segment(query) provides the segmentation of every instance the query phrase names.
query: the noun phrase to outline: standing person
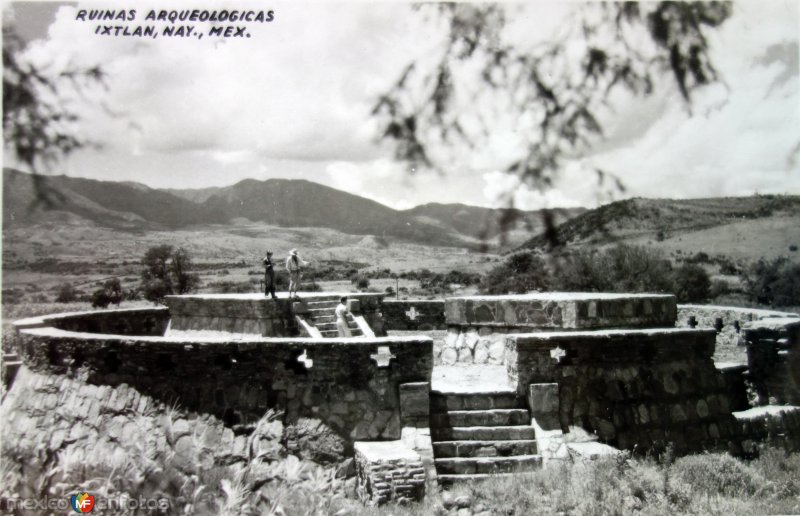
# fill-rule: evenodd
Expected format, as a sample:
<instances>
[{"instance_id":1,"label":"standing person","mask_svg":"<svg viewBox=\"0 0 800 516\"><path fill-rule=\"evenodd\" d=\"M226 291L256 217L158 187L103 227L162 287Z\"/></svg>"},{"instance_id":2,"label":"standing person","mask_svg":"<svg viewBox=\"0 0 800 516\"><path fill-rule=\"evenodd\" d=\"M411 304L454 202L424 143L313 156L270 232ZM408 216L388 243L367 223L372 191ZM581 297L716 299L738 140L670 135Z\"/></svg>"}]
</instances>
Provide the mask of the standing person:
<instances>
[{"instance_id":1,"label":"standing person","mask_svg":"<svg viewBox=\"0 0 800 516\"><path fill-rule=\"evenodd\" d=\"M297 290L302 274L301 274L303 266L308 265L308 263L300 258L296 249L292 249L286 261L286 268L289 273L289 294L290 298L293 292L296 298L297 296Z\"/></svg>"},{"instance_id":2,"label":"standing person","mask_svg":"<svg viewBox=\"0 0 800 516\"><path fill-rule=\"evenodd\" d=\"M346 305L347 297L345 296L340 298L340 304L335 308L336 322L339 337L350 337L352 336L348 325L346 317L349 312Z\"/></svg>"},{"instance_id":3,"label":"standing person","mask_svg":"<svg viewBox=\"0 0 800 516\"><path fill-rule=\"evenodd\" d=\"M265 268L265 296L269 293L273 299L277 299L275 291L275 276L274 265L272 261L272 256L273 254L271 250L267 250L266 256L263 260Z\"/></svg>"}]
</instances>

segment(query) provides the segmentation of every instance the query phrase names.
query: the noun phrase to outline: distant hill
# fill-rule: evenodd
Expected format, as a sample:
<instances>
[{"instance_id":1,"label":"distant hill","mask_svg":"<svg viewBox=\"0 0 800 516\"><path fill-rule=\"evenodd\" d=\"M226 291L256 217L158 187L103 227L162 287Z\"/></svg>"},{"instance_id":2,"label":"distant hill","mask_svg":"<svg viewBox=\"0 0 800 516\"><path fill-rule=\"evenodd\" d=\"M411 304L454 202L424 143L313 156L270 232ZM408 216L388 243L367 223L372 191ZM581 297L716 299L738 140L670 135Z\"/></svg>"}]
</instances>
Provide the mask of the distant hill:
<instances>
[{"instance_id":1,"label":"distant hill","mask_svg":"<svg viewBox=\"0 0 800 516\"><path fill-rule=\"evenodd\" d=\"M346 233L397 237L424 243L435 243L439 245L464 245L465 241L460 235L421 221L376 202L313 182L304 180L271 179L264 181L247 179L228 187L221 188L208 198L202 205L228 220L237 217L287 227L327 227Z\"/></svg>"},{"instance_id":2,"label":"distant hill","mask_svg":"<svg viewBox=\"0 0 800 516\"><path fill-rule=\"evenodd\" d=\"M404 211L407 214L435 221L442 225L460 233L478 239L491 239L497 237L502 231L519 230L535 235L543 232L545 227L544 218L545 210L528 211L516 209L495 209L458 204L451 204L429 203ZM585 208L547 210L553 218L555 224L559 224L586 211Z\"/></svg>"},{"instance_id":3,"label":"distant hill","mask_svg":"<svg viewBox=\"0 0 800 516\"><path fill-rule=\"evenodd\" d=\"M101 226L124 229L142 229L175 228L195 223L205 223L213 220L213 215L202 206L140 184L92 180L61 175L55 176L33 175L6 168L3 171L3 228L36 223L45 220L53 220L61 214L76 215L90 223Z\"/></svg>"},{"instance_id":4,"label":"distant hill","mask_svg":"<svg viewBox=\"0 0 800 516\"><path fill-rule=\"evenodd\" d=\"M399 211L370 200L306 180L271 179L264 181L248 179L230 186L190 190L157 190L138 183L101 181L64 176L35 176L11 169L4 169L3 214L4 229L46 222L68 221L72 223L131 230L154 229L176 229L209 224L234 225L248 221L289 228L322 227L357 235L373 235L385 243L392 238L440 246L471 247L498 234L502 218L512 215L512 229L523 229L526 235L534 234L542 225L541 213L490 209L461 205L426 205L411 210ZM37 194L45 192L49 203L42 202ZM573 212L555 215L560 220Z\"/></svg>"},{"instance_id":5,"label":"distant hill","mask_svg":"<svg viewBox=\"0 0 800 516\"><path fill-rule=\"evenodd\" d=\"M758 195L747 197L715 198L680 200L635 198L612 203L585 212L559 225L556 231L558 241L563 244L601 246L615 243L650 244L668 251L692 253L701 252L724 254L736 258L754 259L760 256L783 255L798 258L788 247L800 245L800 196L778 195ZM522 248L547 249L550 243L541 234L524 243Z\"/></svg>"}]
</instances>

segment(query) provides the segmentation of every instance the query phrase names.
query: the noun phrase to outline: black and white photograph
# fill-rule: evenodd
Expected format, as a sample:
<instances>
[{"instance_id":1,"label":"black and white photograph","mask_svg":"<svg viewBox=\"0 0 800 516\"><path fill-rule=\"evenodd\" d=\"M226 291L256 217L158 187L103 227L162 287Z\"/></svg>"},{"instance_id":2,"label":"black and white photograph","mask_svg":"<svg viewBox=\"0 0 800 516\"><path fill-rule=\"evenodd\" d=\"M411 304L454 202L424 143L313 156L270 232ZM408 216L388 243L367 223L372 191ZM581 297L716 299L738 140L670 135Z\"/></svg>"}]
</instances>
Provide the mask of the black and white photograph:
<instances>
[{"instance_id":1,"label":"black and white photograph","mask_svg":"<svg viewBox=\"0 0 800 516\"><path fill-rule=\"evenodd\" d=\"M2 6L3 94L2 264L2 381L0 385L0 514L435 515L800 514L800 0L668 1L593 1L227 0L5 1Z\"/></svg>"}]
</instances>

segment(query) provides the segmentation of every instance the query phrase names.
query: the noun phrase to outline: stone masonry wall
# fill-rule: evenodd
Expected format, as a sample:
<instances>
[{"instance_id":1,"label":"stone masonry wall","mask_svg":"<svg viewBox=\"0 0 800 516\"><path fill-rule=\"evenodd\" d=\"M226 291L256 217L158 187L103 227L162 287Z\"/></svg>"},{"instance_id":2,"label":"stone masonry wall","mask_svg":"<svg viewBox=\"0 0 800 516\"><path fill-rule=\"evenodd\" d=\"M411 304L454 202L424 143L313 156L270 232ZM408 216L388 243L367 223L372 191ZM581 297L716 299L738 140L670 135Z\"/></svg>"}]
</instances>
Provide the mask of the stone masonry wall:
<instances>
[{"instance_id":1,"label":"stone masonry wall","mask_svg":"<svg viewBox=\"0 0 800 516\"><path fill-rule=\"evenodd\" d=\"M740 426L740 432L743 440L742 444L745 454L752 456L757 456L762 448L766 446L783 448L788 452L800 452L800 406L770 406L768 407L756 407L734 413L735 418Z\"/></svg>"},{"instance_id":2,"label":"stone masonry wall","mask_svg":"<svg viewBox=\"0 0 800 516\"><path fill-rule=\"evenodd\" d=\"M125 385L168 405L176 402L186 410L213 415L231 426L257 422L269 408L284 411L288 425L302 418L313 418L327 425L350 446L354 440L379 439L399 439L401 434L399 387L402 383L430 381L432 366L432 342L430 338L401 337L351 340L275 339L260 338L193 342L187 339L147 337L131 338L74 333L48 328L21 330L21 357L26 367L35 372L82 379L89 385L114 387ZM376 357L391 354L388 367L378 367Z\"/></svg>"},{"instance_id":3,"label":"stone masonry wall","mask_svg":"<svg viewBox=\"0 0 800 516\"><path fill-rule=\"evenodd\" d=\"M747 382L748 378L748 369L746 364L722 363L714 363L717 370L723 377L725 384L725 390L731 403L731 411L737 411L745 410L750 407Z\"/></svg>"},{"instance_id":4,"label":"stone masonry wall","mask_svg":"<svg viewBox=\"0 0 800 516\"><path fill-rule=\"evenodd\" d=\"M690 327L689 319L693 317L697 328L715 328L720 327L717 334L717 345L739 345L744 346L744 338L742 330L747 323L763 319L778 317L800 317L796 314L766 310L708 305L678 305L676 327Z\"/></svg>"},{"instance_id":5,"label":"stone masonry wall","mask_svg":"<svg viewBox=\"0 0 800 516\"><path fill-rule=\"evenodd\" d=\"M672 443L678 454L708 449L727 449L739 453L736 422L731 414L732 407L725 378L715 368L712 359L715 332L711 330L664 329L660 330L614 330L590 332L563 332L511 335L507 337L507 370L523 396L531 383L557 383L559 387L559 419L563 430L575 424L597 434L605 442L619 448L645 451Z\"/></svg>"},{"instance_id":6,"label":"stone masonry wall","mask_svg":"<svg viewBox=\"0 0 800 516\"><path fill-rule=\"evenodd\" d=\"M743 331L747 348L749 376L758 396L758 403L763 405L768 403L800 405L800 318L770 318L748 324Z\"/></svg>"},{"instance_id":7,"label":"stone masonry wall","mask_svg":"<svg viewBox=\"0 0 800 516\"><path fill-rule=\"evenodd\" d=\"M292 301L288 299L271 300L261 296L206 296L198 295L196 296L168 296L165 300L171 316L170 331L200 331L204 330L275 337L289 337L298 335L297 324L292 313Z\"/></svg>"},{"instance_id":8,"label":"stone masonry wall","mask_svg":"<svg viewBox=\"0 0 800 516\"><path fill-rule=\"evenodd\" d=\"M588 293L544 293L516 296L478 296L446 299L445 306L448 329L447 337L434 347L434 360L437 365L500 365L506 363L506 335L536 331L579 330L621 327L669 327L673 324L676 308L674 296L664 295L638 294L627 295Z\"/></svg>"},{"instance_id":9,"label":"stone masonry wall","mask_svg":"<svg viewBox=\"0 0 800 516\"><path fill-rule=\"evenodd\" d=\"M511 296L477 296L445 299L445 310L448 326L498 326L541 330L658 327L673 327L676 315L675 297L670 295L639 294L561 293L560 292Z\"/></svg>"},{"instance_id":10,"label":"stone masonry wall","mask_svg":"<svg viewBox=\"0 0 800 516\"><path fill-rule=\"evenodd\" d=\"M150 308L140 308L94 311L50 315L14 321L15 328L19 329L51 326L59 329L76 332L97 333L120 335L155 336L163 335L169 321L170 315L167 307L154 307Z\"/></svg>"},{"instance_id":11,"label":"stone masonry wall","mask_svg":"<svg viewBox=\"0 0 800 516\"><path fill-rule=\"evenodd\" d=\"M485 326L478 327L470 326L466 327L450 326L444 341L437 341L434 347L434 362L438 365L467 365L478 364L501 365L505 363L505 341L508 333L530 331L523 328L505 328Z\"/></svg>"},{"instance_id":12,"label":"stone masonry wall","mask_svg":"<svg viewBox=\"0 0 800 516\"><path fill-rule=\"evenodd\" d=\"M425 331L446 329L444 300L400 300L384 299L381 308L387 330L398 330L407 331L414 330Z\"/></svg>"},{"instance_id":13,"label":"stone masonry wall","mask_svg":"<svg viewBox=\"0 0 800 516\"><path fill-rule=\"evenodd\" d=\"M301 300L287 298L271 299L259 294L243 295L194 295L168 296L165 300L171 316L170 331L211 331L245 335L258 335L266 337L293 337L299 334L294 314L304 314L310 305L307 303L317 301L338 301L339 294L311 294L305 293ZM354 315L362 315L377 336L386 335L381 311L381 294L347 294L349 298L358 300L358 311L354 310Z\"/></svg>"},{"instance_id":14,"label":"stone masonry wall","mask_svg":"<svg viewBox=\"0 0 800 516\"><path fill-rule=\"evenodd\" d=\"M39 372L23 367L0 407L0 416L4 422L3 446L27 457L52 457L61 452L77 458L88 467L100 463L107 463L120 455L122 468L130 458L123 447L139 448L150 457L167 457L182 470L192 470L195 463L201 468L244 462L253 457L275 460L283 453L280 446L283 430L283 422L267 417L253 423L250 433L236 433L219 419L208 415L169 410L168 405L126 384L114 386L88 384L82 378Z\"/></svg>"}]
</instances>

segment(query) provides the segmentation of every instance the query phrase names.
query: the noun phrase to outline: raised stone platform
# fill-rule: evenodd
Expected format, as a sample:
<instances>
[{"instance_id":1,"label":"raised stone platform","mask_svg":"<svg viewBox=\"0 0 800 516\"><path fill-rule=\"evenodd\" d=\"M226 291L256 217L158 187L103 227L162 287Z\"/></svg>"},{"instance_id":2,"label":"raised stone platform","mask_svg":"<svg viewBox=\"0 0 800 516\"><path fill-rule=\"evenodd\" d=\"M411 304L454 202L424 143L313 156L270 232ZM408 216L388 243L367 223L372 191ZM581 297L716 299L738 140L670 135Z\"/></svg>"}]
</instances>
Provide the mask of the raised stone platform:
<instances>
[{"instance_id":1,"label":"raised stone platform","mask_svg":"<svg viewBox=\"0 0 800 516\"><path fill-rule=\"evenodd\" d=\"M531 384L558 383L558 418L562 429L577 425L597 435L603 442L622 449L657 450L670 443L679 454L711 449L739 451L738 432L731 412L733 405L726 379L715 367L712 358L716 335L713 329L696 330L689 328L544 332L507 335L507 370L522 395Z\"/></svg>"},{"instance_id":2,"label":"raised stone platform","mask_svg":"<svg viewBox=\"0 0 800 516\"><path fill-rule=\"evenodd\" d=\"M564 293L539 293L511 296L476 296L445 299L446 320L448 327L446 339L434 348L434 360L437 365L502 365L507 363L505 340L508 334L514 334L547 331L580 331L622 328L632 329L643 328L667 328L674 327L677 311L675 297L671 295L646 294Z\"/></svg>"},{"instance_id":3,"label":"raised stone platform","mask_svg":"<svg viewBox=\"0 0 800 516\"><path fill-rule=\"evenodd\" d=\"M291 337L301 335L296 316L308 314L314 304L337 304L341 296L346 296L351 300L357 300L353 313L364 317L377 336L384 335L380 310L383 294L358 293L302 292L296 297L290 297L285 293L278 294L278 299L274 300L261 294L214 294L167 296L165 302L169 309L170 323L166 333L208 331L244 335L257 335L267 337Z\"/></svg>"},{"instance_id":4,"label":"raised stone platform","mask_svg":"<svg viewBox=\"0 0 800 516\"><path fill-rule=\"evenodd\" d=\"M672 295L646 294L570 293L555 292L508 296L473 296L447 299L445 303L446 320L449 326L499 326L524 330L575 329L632 328L673 327L677 316L676 298Z\"/></svg>"}]
</instances>

